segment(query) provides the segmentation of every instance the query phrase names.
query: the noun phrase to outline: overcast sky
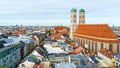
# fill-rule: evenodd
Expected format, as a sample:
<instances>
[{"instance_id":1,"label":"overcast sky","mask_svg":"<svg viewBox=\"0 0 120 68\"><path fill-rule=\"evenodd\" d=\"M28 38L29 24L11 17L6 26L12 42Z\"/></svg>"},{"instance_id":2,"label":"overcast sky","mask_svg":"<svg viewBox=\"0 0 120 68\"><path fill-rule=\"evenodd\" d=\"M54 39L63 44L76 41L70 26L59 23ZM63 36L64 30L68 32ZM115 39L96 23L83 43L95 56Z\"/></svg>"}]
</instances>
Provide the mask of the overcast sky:
<instances>
[{"instance_id":1,"label":"overcast sky","mask_svg":"<svg viewBox=\"0 0 120 68\"><path fill-rule=\"evenodd\" d=\"M78 15L79 9L84 8L86 12L85 11L86 17L86 23L90 23L92 24L96 23L98 24L103 23L111 25L119 25L120 27L120 0L0 0L0 25L17 25L15 24L22 25L20 24L25 25L68 25L69 27L70 23L70 11L72 8L76 8L77 10L77 17Z\"/></svg>"}]
</instances>

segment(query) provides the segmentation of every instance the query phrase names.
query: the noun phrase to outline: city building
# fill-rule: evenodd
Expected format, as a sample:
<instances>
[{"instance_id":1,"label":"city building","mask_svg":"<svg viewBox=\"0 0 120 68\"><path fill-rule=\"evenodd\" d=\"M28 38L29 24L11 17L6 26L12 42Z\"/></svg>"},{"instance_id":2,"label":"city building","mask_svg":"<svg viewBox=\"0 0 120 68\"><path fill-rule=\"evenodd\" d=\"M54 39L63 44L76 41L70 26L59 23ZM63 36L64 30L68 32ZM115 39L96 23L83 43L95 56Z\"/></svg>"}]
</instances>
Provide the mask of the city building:
<instances>
[{"instance_id":1,"label":"city building","mask_svg":"<svg viewBox=\"0 0 120 68\"><path fill-rule=\"evenodd\" d=\"M21 56L25 57L27 52L27 56L28 55L33 51L34 47L34 41L31 37L27 36L23 36L25 35L21 36L20 37L20 41L22 41L24 45L24 46L21 47L21 53L22 55ZM27 50L27 51L26 52L26 50Z\"/></svg>"},{"instance_id":2,"label":"city building","mask_svg":"<svg viewBox=\"0 0 120 68\"><path fill-rule=\"evenodd\" d=\"M70 30L70 38L73 39L73 33L75 32L77 25L76 21L77 23L77 15L76 14L77 10L74 8L72 8L71 13L71 17Z\"/></svg>"},{"instance_id":3,"label":"city building","mask_svg":"<svg viewBox=\"0 0 120 68\"><path fill-rule=\"evenodd\" d=\"M68 37L69 37L70 28L63 26L56 26L52 29L51 30L51 34L52 38L57 39L64 39Z\"/></svg>"},{"instance_id":4,"label":"city building","mask_svg":"<svg viewBox=\"0 0 120 68\"><path fill-rule=\"evenodd\" d=\"M27 30L23 29L18 30L16 29L11 32L14 34L25 34L27 32L25 31Z\"/></svg>"},{"instance_id":5,"label":"city building","mask_svg":"<svg viewBox=\"0 0 120 68\"><path fill-rule=\"evenodd\" d=\"M76 8L72 8L71 13L71 17L70 30L70 38L73 39L73 35L76 30L76 29L78 25L79 24L85 24L85 10L84 9L80 9L79 14L79 22L77 25L77 16L76 12L77 12Z\"/></svg>"},{"instance_id":6,"label":"city building","mask_svg":"<svg viewBox=\"0 0 120 68\"><path fill-rule=\"evenodd\" d=\"M33 51L34 47L34 42L31 37L27 36L23 36L25 35L21 36L23 35L19 36L19 37L14 36L3 38L1 38L0 45L1 43L0 48L0 66L4 67L4 66L8 68L12 68L16 67L16 66L21 60L22 59L28 55Z\"/></svg>"},{"instance_id":7,"label":"city building","mask_svg":"<svg viewBox=\"0 0 120 68\"><path fill-rule=\"evenodd\" d=\"M114 56L115 61L114 65L120 67L120 53L116 54Z\"/></svg>"},{"instance_id":8,"label":"city building","mask_svg":"<svg viewBox=\"0 0 120 68\"><path fill-rule=\"evenodd\" d=\"M31 35L31 37L34 42L34 46L39 45L39 38L35 35Z\"/></svg>"},{"instance_id":9,"label":"city building","mask_svg":"<svg viewBox=\"0 0 120 68\"><path fill-rule=\"evenodd\" d=\"M19 63L18 68L22 68L23 67L28 68L32 68L33 66L33 68L37 65L40 65L41 62L43 57L42 57L35 49L32 53L22 60L20 64Z\"/></svg>"},{"instance_id":10,"label":"city building","mask_svg":"<svg viewBox=\"0 0 120 68\"><path fill-rule=\"evenodd\" d=\"M48 55L46 56L48 56L45 61L46 61L47 65L48 64L50 60L50 64L48 66L52 67L53 68L62 68L60 67L69 68L89 68L87 67L92 68L96 68L99 66L95 63L93 63L95 62L91 60L90 57L89 57L85 55L80 52L81 51L84 49L81 47L76 48L73 52L73 50L69 51L70 50L65 47L67 46L63 47L67 49L63 49L61 45L61 47L53 47L47 44L44 45L44 46L48 52ZM68 54L68 52L71 52L71 54Z\"/></svg>"},{"instance_id":11,"label":"city building","mask_svg":"<svg viewBox=\"0 0 120 68\"><path fill-rule=\"evenodd\" d=\"M110 67L114 66L114 61L115 63L114 57L113 57L115 53L113 53L113 52L108 50L105 48L102 49L97 52L97 56L96 59L98 60L99 64L99 66L104 67Z\"/></svg>"},{"instance_id":12,"label":"city building","mask_svg":"<svg viewBox=\"0 0 120 68\"><path fill-rule=\"evenodd\" d=\"M70 26L70 38L77 42L77 44L82 46L88 49L89 52L91 52L91 51L96 53L97 51L103 49L101 48L105 48L109 50L115 52L113 53L117 53L120 52L120 41L117 36L107 24L85 24L85 11L86 10L82 9L80 10L79 23L77 26ZM76 11L72 11L74 10L72 8L71 13L73 15L74 12L74 16L72 16L71 17L71 21L75 20L74 22L71 22L71 24L73 24L77 21L74 19L76 19ZM73 39L72 37L73 34ZM77 29L74 29L75 28Z\"/></svg>"},{"instance_id":13,"label":"city building","mask_svg":"<svg viewBox=\"0 0 120 68\"><path fill-rule=\"evenodd\" d=\"M20 53L20 48L21 44L19 43L15 44L13 44L8 46L8 47L1 48L0 51L0 66L6 66L8 68L14 68L19 62L21 58Z\"/></svg>"}]
</instances>

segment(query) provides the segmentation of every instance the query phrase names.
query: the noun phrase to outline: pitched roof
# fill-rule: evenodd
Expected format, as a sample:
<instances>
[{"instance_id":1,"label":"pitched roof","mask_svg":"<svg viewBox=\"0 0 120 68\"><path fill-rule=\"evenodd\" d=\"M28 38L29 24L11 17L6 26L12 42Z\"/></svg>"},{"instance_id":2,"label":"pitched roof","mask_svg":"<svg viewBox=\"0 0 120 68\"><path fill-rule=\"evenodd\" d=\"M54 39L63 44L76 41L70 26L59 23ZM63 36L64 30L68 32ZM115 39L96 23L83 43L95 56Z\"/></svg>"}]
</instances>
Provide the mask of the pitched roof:
<instances>
[{"instance_id":1,"label":"pitched roof","mask_svg":"<svg viewBox=\"0 0 120 68\"><path fill-rule=\"evenodd\" d=\"M108 42L120 42L117 38L118 38L116 34L115 36L115 34L110 27L106 24L82 24L78 25L78 26L74 34L74 36L82 37L85 38L97 41Z\"/></svg>"},{"instance_id":2,"label":"pitched roof","mask_svg":"<svg viewBox=\"0 0 120 68\"><path fill-rule=\"evenodd\" d=\"M105 48L102 49L97 52L103 53L102 54L109 58L112 58L115 53L113 53L113 52L108 50Z\"/></svg>"},{"instance_id":3,"label":"pitched roof","mask_svg":"<svg viewBox=\"0 0 120 68\"><path fill-rule=\"evenodd\" d=\"M50 30L52 34L50 35L56 39L62 39L61 35L62 36L64 34L68 35L70 31L70 28L63 26L55 26L54 28ZM66 30L68 31L64 31L64 29Z\"/></svg>"},{"instance_id":4,"label":"pitched roof","mask_svg":"<svg viewBox=\"0 0 120 68\"><path fill-rule=\"evenodd\" d=\"M56 30L60 30L67 29L69 32L70 28L63 26L57 26L53 28Z\"/></svg>"},{"instance_id":5,"label":"pitched roof","mask_svg":"<svg viewBox=\"0 0 120 68\"><path fill-rule=\"evenodd\" d=\"M77 47L71 52L68 53L70 54L78 54L84 50L84 48L80 46L78 47Z\"/></svg>"}]
</instances>

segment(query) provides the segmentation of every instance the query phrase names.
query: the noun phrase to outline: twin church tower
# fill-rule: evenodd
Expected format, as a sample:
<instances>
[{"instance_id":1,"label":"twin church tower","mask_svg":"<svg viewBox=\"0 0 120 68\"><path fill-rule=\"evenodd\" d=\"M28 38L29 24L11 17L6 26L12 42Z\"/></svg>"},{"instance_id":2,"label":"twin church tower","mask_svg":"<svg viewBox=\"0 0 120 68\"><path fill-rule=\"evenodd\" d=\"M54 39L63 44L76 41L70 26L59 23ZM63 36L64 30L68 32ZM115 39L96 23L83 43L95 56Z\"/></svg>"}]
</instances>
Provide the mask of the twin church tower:
<instances>
[{"instance_id":1,"label":"twin church tower","mask_svg":"<svg viewBox=\"0 0 120 68\"><path fill-rule=\"evenodd\" d=\"M84 9L80 9L79 14L79 21L77 25L77 21L77 17L76 12L77 12L76 8L72 8L71 13L71 17L70 30L70 38L73 39L73 34L75 31L77 26L78 25L81 24L85 24L85 10Z\"/></svg>"}]
</instances>

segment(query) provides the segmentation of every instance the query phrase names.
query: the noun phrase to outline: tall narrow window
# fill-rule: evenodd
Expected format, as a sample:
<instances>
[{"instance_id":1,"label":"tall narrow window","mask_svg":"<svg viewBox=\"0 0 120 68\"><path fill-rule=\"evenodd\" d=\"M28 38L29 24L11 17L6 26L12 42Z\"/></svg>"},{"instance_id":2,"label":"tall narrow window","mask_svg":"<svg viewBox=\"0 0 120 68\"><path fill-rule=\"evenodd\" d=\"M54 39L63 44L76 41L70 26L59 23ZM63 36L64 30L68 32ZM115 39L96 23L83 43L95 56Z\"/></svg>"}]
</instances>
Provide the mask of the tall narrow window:
<instances>
[{"instance_id":1,"label":"tall narrow window","mask_svg":"<svg viewBox=\"0 0 120 68\"><path fill-rule=\"evenodd\" d=\"M89 52L90 50L90 46L91 48L90 43L90 39L89 41L89 45L88 43L89 47Z\"/></svg>"},{"instance_id":2,"label":"tall narrow window","mask_svg":"<svg viewBox=\"0 0 120 68\"><path fill-rule=\"evenodd\" d=\"M101 50L103 47L103 43L101 43Z\"/></svg>"},{"instance_id":3,"label":"tall narrow window","mask_svg":"<svg viewBox=\"0 0 120 68\"><path fill-rule=\"evenodd\" d=\"M109 50L112 51L112 44L110 42L109 46Z\"/></svg>"},{"instance_id":4,"label":"tall narrow window","mask_svg":"<svg viewBox=\"0 0 120 68\"><path fill-rule=\"evenodd\" d=\"M88 44L87 41L86 39L86 44Z\"/></svg>"},{"instance_id":5,"label":"tall narrow window","mask_svg":"<svg viewBox=\"0 0 120 68\"><path fill-rule=\"evenodd\" d=\"M94 49L94 44L92 40L92 52Z\"/></svg>"},{"instance_id":6,"label":"tall narrow window","mask_svg":"<svg viewBox=\"0 0 120 68\"><path fill-rule=\"evenodd\" d=\"M85 39L83 39L83 47L85 47Z\"/></svg>"},{"instance_id":7,"label":"tall narrow window","mask_svg":"<svg viewBox=\"0 0 120 68\"><path fill-rule=\"evenodd\" d=\"M119 54L119 42L117 45L117 51Z\"/></svg>"},{"instance_id":8,"label":"tall narrow window","mask_svg":"<svg viewBox=\"0 0 120 68\"><path fill-rule=\"evenodd\" d=\"M97 52L97 42L95 42L95 52Z\"/></svg>"},{"instance_id":9,"label":"tall narrow window","mask_svg":"<svg viewBox=\"0 0 120 68\"><path fill-rule=\"evenodd\" d=\"M80 46L80 41L81 41L79 37L79 42L78 42Z\"/></svg>"},{"instance_id":10,"label":"tall narrow window","mask_svg":"<svg viewBox=\"0 0 120 68\"><path fill-rule=\"evenodd\" d=\"M82 44L82 38L81 40L81 46Z\"/></svg>"}]
</instances>

